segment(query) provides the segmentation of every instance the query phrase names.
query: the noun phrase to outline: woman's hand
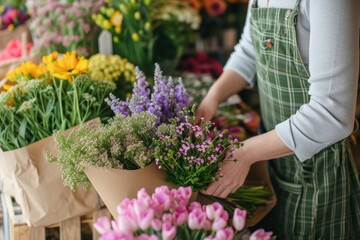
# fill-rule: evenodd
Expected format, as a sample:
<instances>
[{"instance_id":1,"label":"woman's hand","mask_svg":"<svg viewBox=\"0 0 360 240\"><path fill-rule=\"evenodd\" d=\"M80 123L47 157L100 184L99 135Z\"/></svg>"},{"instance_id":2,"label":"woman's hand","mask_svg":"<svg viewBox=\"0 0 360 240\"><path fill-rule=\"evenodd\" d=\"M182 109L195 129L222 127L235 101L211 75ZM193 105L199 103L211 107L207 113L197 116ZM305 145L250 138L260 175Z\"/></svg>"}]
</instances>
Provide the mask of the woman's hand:
<instances>
[{"instance_id":1,"label":"woman's hand","mask_svg":"<svg viewBox=\"0 0 360 240\"><path fill-rule=\"evenodd\" d=\"M228 159L221 163L220 166L222 176L218 180L211 183L207 190L201 192L207 195L212 195L221 198L226 198L229 194L234 192L243 185L251 167L252 163L250 161L242 160L240 157L238 158L235 156L239 154L240 149L237 149L234 153L232 159Z\"/></svg>"},{"instance_id":2,"label":"woman's hand","mask_svg":"<svg viewBox=\"0 0 360 240\"><path fill-rule=\"evenodd\" d=\"M202 101L198 108L196 112L196 119L195 123L197 124L200 123L201 118L204 118L204 120L209 121L213 118L216 113L219 103L216 98L211 95L208 94Z\"/></svg>"}]
</instances>

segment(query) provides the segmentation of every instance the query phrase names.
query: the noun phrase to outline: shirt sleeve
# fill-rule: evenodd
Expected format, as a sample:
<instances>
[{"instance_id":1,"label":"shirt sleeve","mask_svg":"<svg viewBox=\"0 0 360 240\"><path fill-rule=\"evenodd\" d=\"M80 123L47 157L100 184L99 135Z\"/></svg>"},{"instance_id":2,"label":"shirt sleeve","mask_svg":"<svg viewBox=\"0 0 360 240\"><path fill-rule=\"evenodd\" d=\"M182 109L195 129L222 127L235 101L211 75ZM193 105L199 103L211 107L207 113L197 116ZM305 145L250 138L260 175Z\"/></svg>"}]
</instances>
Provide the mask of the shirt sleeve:
<instances>
[{"instance_id":1,"label":"shirt sleeve","mask_svg":"<svg viewBox=\"0 0 360 240\"><path fill-rule=\"evenodd\" d=\"M251 0L248 5L247 15L246 20L241 38L238 43L234 48L234 51L233 51L224 67L224 70L232 70L241 75L249 84L251 88L254 84L256 72L255 54L251 39L250 30L250 19L251 11L250 11L252 4L252 0Z\"/></svg>"},{"instance_id":2,"label":"shirt sleeve","mask_svg":"<svg viewBox=\"0 0 360 240\"><path fill-rule=\"evenodd\" d=\"M309 48L309 70L310 76L309 80L310 86L309 92L310 98L310 102L304 105L293 115L287 120L276 125L276 131L281 139L296 155L302 161L311 158L317 153L328 146L345 138L350 135L353 129L354 120L358 79L358 70L359 8L359 1L355 0L338 1L318 0L308 0L308 18L310 27Z\"/></svg>"}]
</instances>

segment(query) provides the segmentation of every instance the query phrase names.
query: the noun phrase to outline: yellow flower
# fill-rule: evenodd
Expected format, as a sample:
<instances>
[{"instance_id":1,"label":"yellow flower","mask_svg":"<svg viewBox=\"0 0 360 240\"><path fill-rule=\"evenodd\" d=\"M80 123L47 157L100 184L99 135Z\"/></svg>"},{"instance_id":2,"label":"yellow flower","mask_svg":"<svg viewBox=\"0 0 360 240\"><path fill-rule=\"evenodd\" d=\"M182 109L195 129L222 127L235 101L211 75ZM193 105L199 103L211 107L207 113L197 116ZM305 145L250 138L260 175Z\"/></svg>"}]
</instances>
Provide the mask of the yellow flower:
<instances>
[{"instance_id":1,"label":"yellow flower","mask_svg":"<svg viewBox=\"0 0 360 240\"><path fill-rule=\"evenodd\" d=\"M122 33L121 32L121 28L119 27L115 27L115 32L118 34Z\"/></svg>"},{"instance_id":2,"label":"yellow flower","mask_svg":"<svg viewBox=\"0 0 360 240\"><path fill-rule=\"evenodd\" d=\"M133 33L132 35L132 39L135 41L139 41L139 35L137 33Z\"/></svg>"},{"instance_id":3,"label":"yellow flower","mask_svg":"<svg viewBox=\"0 0 360 240\"><path fill-rule=\"evenodd\" d=\"M77 57L76 55L76 51L72 51L64 54L62 59L58 59L52 64L48 66L47 67L54 77L72 82L72 76L75 75L79 75L88 71L88 60L83 57Z\"/></svg>"},{"instance_id":4,"label":"yellow flower","mask_svg":"<svg viewBox=\"0 0 360 240\"><path fill-rule=\"evenodd\" d=\"M41 77L45 72L46 74L46 69L41 65L36 65L35 63L31 62L23 62L20 66L14 69L6 74L6 78L10 81L17 81L26 80L37 79Z\"/></svg>"},{"instance_id":5,"label":"yellow flower","mask_svg":"<svg viewBox=\"0 0 360 240\"><path fill-rule=\"evenodd\" d=\"M114 37L113 38L114 42L117 43L119 42L119 38L116 36Z\"/></svg>"},{"instance_id":6,"label":"yellow flower","mask_svg":"<svg viewBox=\"0 0 360 240\"><path fill-rule=\"evenodd\" d=\"M127 8L124 4L120 4L120 8L123 13L127 13L128 9Z\"/></svg>"},{"instance_id":7,"label":"yellow flower","mask_svg":"<svg viewBox=\"0 0 360 240\"><path fill-rule=\"evenodd\" d=\"M14 24L9 24L11 25L8 25L7 29L10 31L11 31L15 28Z\"/></svg>"},{"instance_id":8,"label":"yellow flower","mask_svg":"<svg viewBox=\"0 0 360 240\"><path fill-rule=\"evenodd\" d=\"M4 9L5 11L5 6L4 5L0 5L0 13L3 13Z\"/></svg>"},{"instance_id":9,"label":"yellow flower","mask_svg":"<svg viewBox=\"0 0 360 240\"><path fill-rule=\"evenodd\" d=\"M15 85L6 84L5 83L2 87L4 90L8 91Z\"/></svg>"},{"instance_id":10,"label":"yellow flower","mask_svg":"<svg viewBox=\"0 0 360 240\"><path fill-rule=\"evenodd\" d=\"M134 18L137 20L139 20L141 16L139 11L136 11L134 14Z\"/></svg>"},{"instance_id":11,"label":"yellow flower","mask_svg":"<svg viewBox=\"0 0 360 240\"><path fill-rule=\"evenodd\" d=\"M58 52L56 51L46 56L44 56L42 57L42 61L46 66L51 64L57 60L58 56Z\"/></svg>"},{"instance_id":12,"label":"yellow flower","mask_svg":"<svg viewBox=\"0 0 360 240\"><path fill-rule=\"evenodd\" d=\"M116 27L121 27L123 19L123 15L118 11L115 11L111 17L110 20L111 24Z\"/></svg>"},{"instance_id":13,"label":"yellow flower","mask_svg":"<svg viewBox=\"0 0 360 240\"><path fill-rule=\"evenodd\" d=\"M145 26L144 26L146 30L150 30L151 26L151 24L148 20L145 24Z\"/></svg>"}]
</instances>

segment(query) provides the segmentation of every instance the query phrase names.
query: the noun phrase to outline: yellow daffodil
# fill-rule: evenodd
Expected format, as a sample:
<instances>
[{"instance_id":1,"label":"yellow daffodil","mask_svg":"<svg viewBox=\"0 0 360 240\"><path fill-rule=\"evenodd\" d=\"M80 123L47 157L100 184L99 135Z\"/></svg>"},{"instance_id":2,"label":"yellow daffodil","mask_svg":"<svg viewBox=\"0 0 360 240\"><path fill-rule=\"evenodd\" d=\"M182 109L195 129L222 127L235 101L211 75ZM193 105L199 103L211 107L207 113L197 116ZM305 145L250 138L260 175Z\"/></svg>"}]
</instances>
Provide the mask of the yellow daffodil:
<instances>
[{"instance_id":1,"label":"yellow daffodil","mask_svg":"<svg viewBox=\"0 0 360 240\"><path fill-rule=\"evenodd\" d=\"M141 16L139 11L136 11L134 14L134 19L139 20Z\"/></svg>"},{"instance_id":2,"label":"yellow daffodil","mask_svg":"<svg viewBox=\"0 0 360 240\"><path fill-rule=\"evenodd\" d=\"M42 57L42 61L46 66L51 64L57 60L58 56L58 51L57 53L56 51L46 56L44 56Z\"/></svg>"},{"instance_id":3,"label":"yellow daffodil","mask_svg":"<svg viewBox=\"0 0 360 240\"><path fill-rule=\"evenodd\" d=\"M111 17L110 20L111 24L115 27L121 27L123 20L123 16L119 11L115 11Z\"/></svg>"},{"instance_id":4,"label":"yellow daffodil","mask_svg":"<svg viewBox=\"0 0 360 240\"><path fill-rule=\"evenodd\" d=\"M76 55L76 51L72 51L64 54L62 59L58 59L52 64L48 66L47 67L54 77L65 80L72 81L72 76L75 75L79 75L88 71L88 60L83 57L77 57Z\"/></svg>"},{"instance_id":5,"label":"yellow daffodil","mask_svg":"<svg viewBox=\"0 0 360 240\"><path fill-rule=\"evenodd\" d=\"M139 41L139 35L137 33L133 33L132 35L132 39L136 42L137 41Z\"/></svg>"}]
</instances>

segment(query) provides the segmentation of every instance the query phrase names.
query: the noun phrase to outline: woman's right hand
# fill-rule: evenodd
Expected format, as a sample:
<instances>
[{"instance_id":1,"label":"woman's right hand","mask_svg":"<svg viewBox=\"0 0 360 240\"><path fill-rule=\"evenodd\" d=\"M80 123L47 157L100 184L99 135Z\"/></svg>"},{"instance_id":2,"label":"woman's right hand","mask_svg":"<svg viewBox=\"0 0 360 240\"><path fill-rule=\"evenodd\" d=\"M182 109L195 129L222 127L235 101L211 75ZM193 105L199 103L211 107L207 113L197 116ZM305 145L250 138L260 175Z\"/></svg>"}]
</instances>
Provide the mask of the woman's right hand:
<instances>
[{"instance_id":1,"label":"woman's right hand","mask_svg":"<svg viewBox=\"0 0 360 240\"><path fill-rule=\"evenodd\" d=\"M207 94L205 98L202 101L197 109L196 114L196 119L195 123L197 124L200 123L201 118L204 118L204 120L209 121L213 118L216 113L219 103L216 98L208 94Z\"/></svg>"}]
</instances>

